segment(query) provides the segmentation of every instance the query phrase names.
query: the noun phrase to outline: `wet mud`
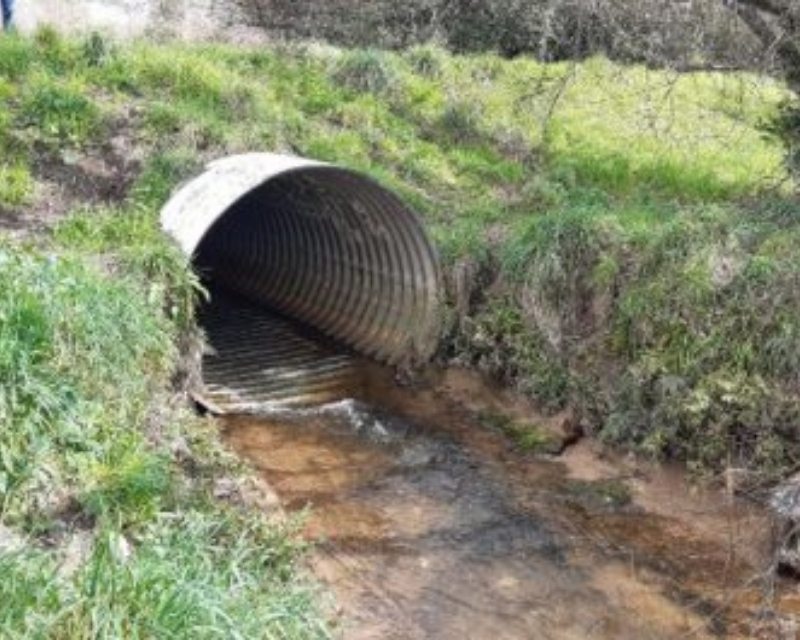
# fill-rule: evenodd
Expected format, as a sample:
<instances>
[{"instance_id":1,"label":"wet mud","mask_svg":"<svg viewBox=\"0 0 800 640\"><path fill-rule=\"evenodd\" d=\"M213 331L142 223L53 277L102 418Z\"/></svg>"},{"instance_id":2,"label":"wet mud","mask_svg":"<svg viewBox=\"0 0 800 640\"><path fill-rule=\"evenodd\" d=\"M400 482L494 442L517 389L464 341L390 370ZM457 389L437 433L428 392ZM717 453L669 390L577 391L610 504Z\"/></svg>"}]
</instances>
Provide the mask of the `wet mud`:
<instances>
[{"instance_id":1,"label":"wet mud","mask_svg":"<svg viewBox=\"0 0 800 640\"><path fill-rule=\"evenodd\" d=\"M769 521L757 508L738 503L717 489L693 490L678 471L608 454L586 439L557 457L522 452L501 432L480 421L487 411L530 418L534 409L508 391L494 388L468 371L435 372L415 387L397 386L390 373L366 363L362 383L351 398L315 409L278 411L258 417L235 416L224 419L230 445L252 463L275 490L288 512L307 512L305 535L316 544L311 562L314 572L332 591L338 604L340 637L351 639L636 639L785 637L772 634L775 620L788 621L800 609L790 588L768 603L761 573L768 564Z\"/></svg>"}]
</instances>

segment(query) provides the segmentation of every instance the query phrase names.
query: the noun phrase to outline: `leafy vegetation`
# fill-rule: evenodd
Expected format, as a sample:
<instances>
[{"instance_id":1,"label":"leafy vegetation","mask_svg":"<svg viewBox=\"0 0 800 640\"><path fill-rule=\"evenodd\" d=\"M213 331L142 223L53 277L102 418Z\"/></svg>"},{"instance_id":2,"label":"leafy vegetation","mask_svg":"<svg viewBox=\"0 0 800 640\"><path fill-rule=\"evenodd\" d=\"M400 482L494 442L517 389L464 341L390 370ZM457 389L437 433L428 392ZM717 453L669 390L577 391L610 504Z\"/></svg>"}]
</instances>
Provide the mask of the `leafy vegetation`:
<instances>
[{"instance_id":1,"label":"leafy vegetation","mask_svg":"<svg viewBox=\"0 0 800 640\"><path fill-rule=\"evenodd\" d=\"M157 209L177 183L197 167L193 149L152 149L133 170L127 188L114 200L94 202L92 189L78 190L66 201L71 211L51 225L52 234L25 242L4 237L0 241L0 565L2 571L0 637L130 638L329 637L313 589L300 579L295 564L302 547L295 522L280 524L246 505L249 475L222 447L215 429L173 400L170 385L180 361L178 347L192 338L194 305L202 291L184 256L158 230ZM85 42L69 41L47 30L31 40L14 37L0 38L0 47L18 62L3 82L2 154L14 164L0 165L0 207L15 212L15 224L24 224L28 210L49 206L48 180L70 190L78 179L92 179L90 158L108 153L101 135L121 123L122 95L113 93L114 49L93 37ZM225 503L214 497L219 481L232 486ZM179 74L169 80L188 82Z\"/></svg>"},{"instance_id":2,"label":"leafy vegetation","mask_svg":"<svg viewBox=\"0 0 800 640\"><path fill-rule=\"evenodd\" d=\"M5 244L0 251L4 279L0 288L0 422L3 426L0 465L1 522L32 542L0 557L4 574L0 634L9 637L310 637L327 635L311 606L310 591L292 578L296 545L291 530L281 531L259 516L211 501L214 478L241 474L231 461L225 462L214 433L174 410L159 418L159 404L165 403L164 379L174 368L176 338L187 319L172 313L167 293L180 291L175 280L189 277L185 266L174 260L164 272L132 269L123 259L113 278L63 250L46 254ZM70 540L87 539L85 557L67 574L62 567L72 562ZM169 453L181 446L186 469ZM152 251L165 242L153 236ZM53 539L65 545L51 549Z\"/></svg>"},{"instance_id":3,"label":"leafy vegetation","mask_svg":"<svg viewBox=\"0 0 800 640\"><path fill-rule=\"evenodd\" d=\"M800 455L797 389L800 212L779 142L764 128L787 98L780 84L747 74L674 74L600 60L554 64L484 55L455 57L429 45L397 54L292 44L254 50L215 45L114 44L97 35L74 41L45 30L33 38L0 37L0 225L13 216L51 216L50 232L27 244L5 238L0 244L0 538L21 541L16 551L0 554L0 635L11 637L325 637L309 591L295 576L296 538L243 507L213 499L213 485L221 476L247 480L220 447L214 429L166 401L180 345L189 340L198 285L181 254L158 231L157 212L172 189L211 157L251 150L274 150L311 156L363 170L397 192L422 215L441 252L448 292L448 327L441 358L481 368L526 392L552 411L571 406L598 437L654 455L679 457L707 472L744 464L772 478L793 466ZM510 429L523 447L539 447L536 429ZM114 190L81 189L107 180L109 170ZM68 549L85 537L88 551L76 556Z\"/></svg>"},{"instance_id":4,"label":"leafy vegetation","mask_svg":"<svg viewBox=\"0 0 800 640\"><path fill-rule=\"evenodd\" d=\"M555 433L541 425L525 421L517 421L493 412L481 412L478 416L479 422L485 426L500 430L515 444L518 450L527 453L553 454L557 455L563 450L563 439L556 437Z\"/></svg>"},{"instance_id":5,"label":"leafy vegetation","mask_svg":"<svg viewBox=\"0 0 800 640\"><path fill-rule=\"evenodd\" d=\"M28 203L31 199L33 188L33 180L27 167L18 165L6 165L4 164L0 166L0 206L12 208L20 207Z\"/></svg>"}]
</instances>

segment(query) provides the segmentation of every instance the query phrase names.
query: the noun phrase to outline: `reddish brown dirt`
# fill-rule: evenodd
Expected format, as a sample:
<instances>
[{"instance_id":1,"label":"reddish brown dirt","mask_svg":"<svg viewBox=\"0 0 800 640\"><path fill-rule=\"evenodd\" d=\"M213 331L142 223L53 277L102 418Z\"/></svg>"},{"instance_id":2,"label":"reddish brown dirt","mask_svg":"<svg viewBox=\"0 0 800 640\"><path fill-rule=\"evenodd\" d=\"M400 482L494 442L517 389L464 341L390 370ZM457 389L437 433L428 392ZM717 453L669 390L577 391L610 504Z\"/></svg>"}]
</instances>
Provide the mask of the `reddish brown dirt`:
<instances>
[{"instance_id":1,"label":"reddish brown dirt","mask_svg":"<svg viewBox=\"0 0 800 640\"><path fill-rule=\"evenodd\" d=\"M348 639L501 639L780 637L800 610L790 587L780 596L770 621L758 617L766 601L760 574L767 564L768 519L755 508L730 498L721 489L694 489L679 471L607 453L585 440L558 458L526 454L515 449L503 435L477 420L482 411L499 411L511 418L541 419L524 399L491 386L469 372L438 372L414 388L399 388L387 374L370 367L361 397L381 410L357 404L331 411L231 419L226 423L231 446L254 463L290 511L312 507L305 533L319 544L312 563L315 572L335 593L341 611L341 636Z\"/></svg>"}]
</instances>

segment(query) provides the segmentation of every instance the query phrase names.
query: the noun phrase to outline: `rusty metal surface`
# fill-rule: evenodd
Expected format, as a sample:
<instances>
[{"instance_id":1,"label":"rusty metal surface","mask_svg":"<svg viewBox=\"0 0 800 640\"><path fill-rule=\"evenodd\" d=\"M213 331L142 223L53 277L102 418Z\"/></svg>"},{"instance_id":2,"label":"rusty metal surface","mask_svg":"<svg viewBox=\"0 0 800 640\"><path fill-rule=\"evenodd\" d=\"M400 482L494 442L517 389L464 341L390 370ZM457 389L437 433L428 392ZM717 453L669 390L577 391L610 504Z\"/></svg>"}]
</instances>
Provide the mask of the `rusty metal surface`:
<instances>
[{"instance_id":1,"label":"rusty metal surface","mask_svg":"<svg viewBox=\"0 0 800 640\"><path fill-rule=\"evenodd\" d=\"M199 318L206 332L207 346L202 363L204 387L197 400L215 413L256 413L298 408L341 400L348 397L361 382L356 357L302 331L297 324L242 299L212 290L211 300L201 311Z\"/></svg>"},{"instance_id":2,"label":"rusty metal surface","mask_svg":"<svg viewBox=\"0 0 800 640\"><path fill-rule=\"evenodd\" d=\"M436 255L417 216L395 196L367 177L341 168L299 158L269 154L245 154L213 162L203 174L179 190L162 211L162 226L176 238L205 279L307 324L365 354L393 364L413 364L427 360L436 348L440 327L439 275Z\"/></svg>"}]
</instances>

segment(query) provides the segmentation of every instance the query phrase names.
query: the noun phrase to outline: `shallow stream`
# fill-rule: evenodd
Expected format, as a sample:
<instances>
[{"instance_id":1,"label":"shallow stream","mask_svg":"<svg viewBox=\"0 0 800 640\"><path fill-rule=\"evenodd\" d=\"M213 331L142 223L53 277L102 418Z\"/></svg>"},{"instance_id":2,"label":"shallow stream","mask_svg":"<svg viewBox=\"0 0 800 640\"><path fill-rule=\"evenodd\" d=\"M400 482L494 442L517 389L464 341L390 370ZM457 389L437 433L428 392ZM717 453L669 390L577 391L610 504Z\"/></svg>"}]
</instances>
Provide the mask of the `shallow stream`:
<instances>
[{"instance_id":1,"label":"shallow stream","mask_svg":"<svg viewBox=\"0 0 800 640\"><path fill-rule=\"evenodd\" d=\"M309 510L304 534L316 543L311 568L336 596L342 637L350 639L634 639L796 637L773 635L777 618L760 616L767 601L759 571L767 565L768 520L754 507L734 501L718 490L691 490L680 472L610 455L589 441L581 441L557 458L520 452L503 433L485 423L485 415L504 414L508 419L537 418L525 401L464 371L439 371L412 387L397 386L389 372L365 363L360 383L347 399L307 410L285 409L260 417L229 416L225 422L229 444L257 467L290 512ZM799 600L790 589L777 603L784 612L798 611Z\"/></svg>"}]
</instances>

